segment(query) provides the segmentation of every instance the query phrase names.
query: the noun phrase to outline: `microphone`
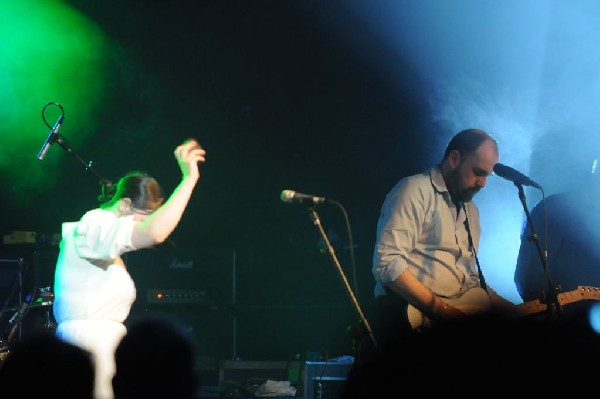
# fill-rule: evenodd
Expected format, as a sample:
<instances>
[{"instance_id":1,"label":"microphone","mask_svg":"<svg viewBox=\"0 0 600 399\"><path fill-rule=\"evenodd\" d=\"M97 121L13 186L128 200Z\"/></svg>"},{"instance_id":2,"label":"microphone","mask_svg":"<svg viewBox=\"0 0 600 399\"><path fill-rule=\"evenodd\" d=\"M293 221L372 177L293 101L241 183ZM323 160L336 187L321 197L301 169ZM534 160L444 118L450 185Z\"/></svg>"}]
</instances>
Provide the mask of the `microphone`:
<instances>
[{"instance_id":1,"label":"microphone","mask_svg":"<svg viewBox=\"0 0 600 399\"><path fill-rule=\"evenodd\" d=\"M510 181L511 181L517 185L522 185L531 186L542 190L542 186L528 177L514 169L500 163L496 163L493 169L495 174Z\"/></svg>"},{"instance_id":2,"label":"microphone","mask_svg":"<svg viewBox=\"0 0 600 399\"><path fill-rule=\"evenodd\" d=\"M8 342L11 342L15 333L25 314L29 308L31 304L37 288L35 286L29 295L28 294L18 310L9 320L5 330L8 334L5 334Z\"/></svg>"},{"instance_id":3,"label":"microphone","mask_svg":"<svg viewBox=\"0 0 600 399\"><path fill-rule=\"evenodd\" d=\"M322 197L315 196L306 194L298 193L292 190L283 190L280 195L280 199L284 202L289 203L302 203L308 205L315 205L323 203L334 204L336 203L336 201Z\"/></svg>"},{"instance_id":4,"label":"microphone","mask_svg":"<svg viewBox=\"0 0 600 399\"><path fill-rule=\"evenodd\" d=\"M12 317L9 319L8 323L10 324L14 324L16 320L22 318L30 305L32 300L32 296L30 293L25 299L20 306L16 313L14 313Z\"/></svg>"},{"instance_id":5,"label":"microphone","mask_svg":"<svg viewBox=\"0 0 600 399\"><path fill-rule=\"evenodd\" d=\"M64 118L64 114L59 117L57 121L51 130L47 138L39 152L37 156L37 160L43 160L48 150L52 144L56 141L56 137L58 134L59 129L62 123Z\"/></svg>"}]
</instances>

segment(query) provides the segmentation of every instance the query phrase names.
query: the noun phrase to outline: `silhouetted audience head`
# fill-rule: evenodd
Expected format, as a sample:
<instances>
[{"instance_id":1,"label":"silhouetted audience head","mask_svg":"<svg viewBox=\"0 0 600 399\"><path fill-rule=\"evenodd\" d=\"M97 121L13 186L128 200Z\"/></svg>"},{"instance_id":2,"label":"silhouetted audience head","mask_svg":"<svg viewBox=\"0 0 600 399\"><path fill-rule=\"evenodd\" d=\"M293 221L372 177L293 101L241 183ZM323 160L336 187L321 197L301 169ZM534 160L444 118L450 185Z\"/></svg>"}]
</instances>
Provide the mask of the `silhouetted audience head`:
<instances>
[{"instance_id":1,"label":"silhouetted audience head","mask_svg":"<svg viewBox=\"0 0 600 399\"><path fill-rule=\"evenodd\" d=\"M128 331L118 346L115 353L116 371L113 381L113 388L115 399L135 399L168 398L175 399L194 398L199 385L199 380L194 368L194 349L191 339L182 326L171 320L158 317L148 317L139 320L129 327Z\"/></svg>"},{"instance_id":2,"label":"silhouetted audience head","mask_svg":"<svg viewBox=\"0 0 600 399\"><path fill-rule=\"evenodd\" d=\"M79 347L61 340L51 333L34 336L12 345L8 355L0 366L0 378L1 396L8 398L31 398L54 397L65 399L92 399L94 386L94 368L91 356L88 352Z\"/></svg>"},{"instance_id":3,"label":"silhouetted audience head","mask_svg":"<svg viewBox=\"0 0 600 399\"><path fill-rule=\"evenodd\" d=\"M539 396L550 396L567 388L579 388L592 386L584 370L592 370L600 353L600 335L591 328L586 317L577 317L554 320L523 319L517 320L498 319L485 316L470 318L410 336L396 348L367 363L355 365L348 376L340 399L362 399L394 397L408 389L424 390L432 395L450 395L479 394L493 390L496 394L509 396L514 394L516 384L525 381L526 387Z\"/></svg>"}]
</instances>

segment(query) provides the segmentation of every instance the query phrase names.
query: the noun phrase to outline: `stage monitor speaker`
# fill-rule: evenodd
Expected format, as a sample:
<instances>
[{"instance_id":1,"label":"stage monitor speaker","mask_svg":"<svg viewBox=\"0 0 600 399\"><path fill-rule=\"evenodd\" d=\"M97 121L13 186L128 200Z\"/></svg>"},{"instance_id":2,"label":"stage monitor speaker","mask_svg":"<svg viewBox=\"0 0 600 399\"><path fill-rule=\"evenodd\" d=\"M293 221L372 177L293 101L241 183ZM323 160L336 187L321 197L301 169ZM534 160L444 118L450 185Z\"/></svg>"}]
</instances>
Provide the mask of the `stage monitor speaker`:
<instances>
[{"instance_id":1,"label":"stage monitor speaker","mask_svg":"<svg viewBox=\"0 0 600 399\"><path fill-rule=\"evenodd\" d=\"M340 397L348 376L354 363L322 362L324 361L306 361L304 371L304 399L323 398L336 398Z\"/></svg>"}]
</instances>

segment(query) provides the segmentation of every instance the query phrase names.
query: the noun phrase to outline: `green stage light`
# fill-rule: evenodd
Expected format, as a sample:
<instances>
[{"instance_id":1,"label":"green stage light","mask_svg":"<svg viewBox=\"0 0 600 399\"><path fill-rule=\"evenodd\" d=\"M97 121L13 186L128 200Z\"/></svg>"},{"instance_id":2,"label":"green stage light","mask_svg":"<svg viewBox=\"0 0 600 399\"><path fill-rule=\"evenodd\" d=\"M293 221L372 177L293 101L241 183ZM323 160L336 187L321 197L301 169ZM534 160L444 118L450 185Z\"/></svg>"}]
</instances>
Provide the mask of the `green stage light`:
<instances>
[{"instance_id":1,"label":"green stage light","mask_svg":"<svg viewBox=\"0 0 600 399\"><path fill-rule=\"evenodd\" d=\"M104 75L107 64L105 60L111 49L107 39L95 23L65 3L58 0L21 0L0 2L0 88L0 118L3 122L0 128L0 171L7 180L15 195L26 191L31 197L32 189L45 190L56 184L56 175L47 171L59 159L57 145L53 146L47 157L41 162L36 157L50 130L42 118L42 109L48 102L57 102L65 109L65 118L60 131L72 144L82 142L96 124L94 117L107 92ZM48 123L53 126L60 114L59 107L48 107L44 114ZM22 194L24 201L28 196Z\"/></svg>"}]
</instances>

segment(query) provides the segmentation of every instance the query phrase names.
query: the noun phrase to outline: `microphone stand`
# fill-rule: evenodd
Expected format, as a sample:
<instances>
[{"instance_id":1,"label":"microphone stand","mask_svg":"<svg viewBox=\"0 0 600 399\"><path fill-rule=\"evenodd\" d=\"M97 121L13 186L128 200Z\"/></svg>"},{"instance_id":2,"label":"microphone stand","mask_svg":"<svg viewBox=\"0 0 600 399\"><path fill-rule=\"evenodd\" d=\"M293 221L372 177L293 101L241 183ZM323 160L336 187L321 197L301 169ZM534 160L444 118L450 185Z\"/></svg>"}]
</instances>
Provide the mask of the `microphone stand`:
<instances>
[{"instance_id":1,"label":"microphone stand","mask_svg":"<svg viewBox=\"0 0 600 399\"><path fill-rule=\"evenodd\" d=\"M99 183L102 187L102 196L105 196L109 188L112 187L112 182L103 178L92 166L93 161L86 162L74 151L72 147L64 137L59 133L56 127L62 121L64 116L64 111L63 114L59 119L53 130L55 129L57 130L55 136L50 143L51 145L55 142L59 144L62 148L73 155L73 157L83 164L86 169L91 171L99 179ZM44 114L44 110L50 105L56 105L63 111L63 107L59 104L54 102L50 102L43 107L42 112L42 116L45 122ZM43 158L37 158L41 160ZM49 126L47 122L45 123Z\"/></svg>"},{"instance_id":2,"label":"microphone stand","mask_svg":"<svg viewBox=\"0 0 600 399\"><path fill-rule=\"evenodd\" d=\"M5 338L6 342L10 345L14 340L14 336L17 332L22 320L25 316L31 305L34 300L35 294L37 289L38 288L34 287L30 294L26 297L25 301L21 303L20 308L14 314L9 321L2 338Z\"/></svg>"},{"instance_id":3,"label":"microphone stand","mask_svg":"<svg viewBox=\"0 0 600 399\"><path fill-rule=\"evenodd\" d=\"M530 228L531 234L527 240L535 244L547 282L547 289L546 293L542 292L541 295L540 302L546 304L546 315L549 320L556 320L562 312L562 307L558 299L558 295L560 290L560 286L555 286L551 278L547 265L547 255L542 250L539 241L539 237L535 230L526 202L526 198L524 192L522 184L514 183L517 188L518 188L519 198L523 206L526 216L528 224Z\"/></svg>"},{"instance_id":4,"label":"microphone stand","mask_svg":"<svg viewBox=\"0 0 600 399\"><path fill-rule=\"evenodd\" d=\"M105 194L106 190L112 186L112 182L109 180L103 178L93 167L93 161L86 162L74 151L72 147L65 138L61 135L57 133L56 142L66 151L72 154L74 158L84 165L85 169L91 171L99 180L99 184L102 185L102 193Z\"/></svg>"},{"instance_id":5,"label":"microphone stand","mask_svg":"<svg viewBox=\"0 0 600 399\"><path fill-rule=\"evenodd\" d=\"M359 316L362 327L370 337L376 350L379 351L379 347L369 323L365 317L341 266L335 254L335 252L323 228L318 215L313 206L309 206L309 211L314 224L319 231L322 237L333 262L341 277L348 294ZM357 350L359 345L357 344L356 340L360 334L356 334L352 333L353 337L353 349L355 352L355 358L357 358Z\"/></svg>"},{"instance_id":6,"label":"microphone stand","mask_svg":"<svg viewBox=\"0 0 600 399\"><path fill-rule=\"evenodd\" d=\"M6 310L7 312L9 303L17 291L17 306L21 306L23 302L23 268L24 262L23 258L18 258L19 270L15 277L11 286L8 294L0 310L0 316L1 318ZM8 331L4 331L6 332L0 337L0 344L4 344ZM4 327L7 329L13 325L15 315L8 320L8 326ZM19 340L21 337L21 329L18 330L19 336Z\"/></svg>"}]
</instances>

